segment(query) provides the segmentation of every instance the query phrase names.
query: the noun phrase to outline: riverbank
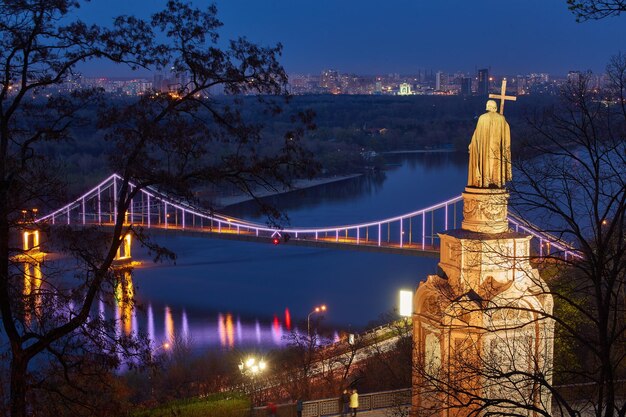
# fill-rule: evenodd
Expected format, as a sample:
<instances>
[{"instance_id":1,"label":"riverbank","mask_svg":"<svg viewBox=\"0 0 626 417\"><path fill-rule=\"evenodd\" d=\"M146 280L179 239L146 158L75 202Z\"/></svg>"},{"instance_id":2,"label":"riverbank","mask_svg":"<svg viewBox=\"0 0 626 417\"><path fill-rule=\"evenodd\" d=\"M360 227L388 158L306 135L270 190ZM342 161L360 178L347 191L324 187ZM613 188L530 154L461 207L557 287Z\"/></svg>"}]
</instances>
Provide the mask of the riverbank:
<instances>
[{"instance_id":1,"label":"riverbank","mask_svg":"<svg viewBox=\"0 0 626 417\"><path fill-rule=\"evenodd\" d=\"M309 188L325 184L343 181L364 175L362 174L351 174L349 175L328 177L311 179L311 180L302 179L293 181L292 187L284 187L274 190L258 190L255 194L258 198L262 198L270 196L283 194L298 190ZM215 206L218 210L240 203L253 200L251 196L247 194L240 194L238 195L219 197L216 199Z\"/></svg>"}]
</instances>

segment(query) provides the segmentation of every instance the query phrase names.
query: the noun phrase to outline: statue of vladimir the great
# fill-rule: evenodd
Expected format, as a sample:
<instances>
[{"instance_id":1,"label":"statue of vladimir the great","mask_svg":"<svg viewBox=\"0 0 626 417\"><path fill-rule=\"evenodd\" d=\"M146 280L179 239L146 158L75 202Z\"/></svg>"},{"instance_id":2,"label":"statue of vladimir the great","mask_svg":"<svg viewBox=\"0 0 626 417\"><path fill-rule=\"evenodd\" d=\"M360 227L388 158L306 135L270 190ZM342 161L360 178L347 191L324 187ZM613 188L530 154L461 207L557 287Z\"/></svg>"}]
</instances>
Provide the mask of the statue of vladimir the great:
<instances>
[{"instance_id":1,"label":"statue of vladimir the great","mask_svg":"<svg viewBox=\"0 0 626 417\"><path fill-rule=\"evenodd\" d=\"M495 101L489 100L486 105L487 112L480 116L469 146L469 161L468 186L482 188L504 188L506 183L512 179L510 143L510 129L505 117L497 112L497 105Z\"/></svg>"}]
</instances>

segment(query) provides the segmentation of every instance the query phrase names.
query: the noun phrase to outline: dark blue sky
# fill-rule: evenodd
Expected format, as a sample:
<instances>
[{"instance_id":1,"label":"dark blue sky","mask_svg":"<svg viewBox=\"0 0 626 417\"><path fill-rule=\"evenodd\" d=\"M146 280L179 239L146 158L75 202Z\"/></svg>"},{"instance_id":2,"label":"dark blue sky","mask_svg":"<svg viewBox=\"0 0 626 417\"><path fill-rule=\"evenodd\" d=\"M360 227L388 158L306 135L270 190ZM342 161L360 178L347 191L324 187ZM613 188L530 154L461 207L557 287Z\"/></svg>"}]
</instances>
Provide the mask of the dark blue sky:
<instances>
[{"instance_id":1,"label":"dark blue sky","mask_svg":"<svg viewBox=\"0 0 626 417\"><path fill-rule=\"evenodd\" d=\"M257 43L268 44L280 42L284 45L283 64L289 73L317 73L326 68L362 74L415 73L418 68L453 72L458 70L473 72L475 68L491 67L494 74L523 74L531 72L547 72L553 74L564 74L570 70L585 70L602 71L610 56L621 50L626 52L626 16L577 24L563 0L255 0L221 0L216 2L219 12L218 16L224 23L222 39L244 35ZM84 19L102 22L115 14L133 14L145 17L165 4L165 0L93 0L80 11ZM88 75L130 75L107 66L90 64L82 69ZM209 1L201 0L196 5L208 5Z\"/></svg>"}]
</instances>

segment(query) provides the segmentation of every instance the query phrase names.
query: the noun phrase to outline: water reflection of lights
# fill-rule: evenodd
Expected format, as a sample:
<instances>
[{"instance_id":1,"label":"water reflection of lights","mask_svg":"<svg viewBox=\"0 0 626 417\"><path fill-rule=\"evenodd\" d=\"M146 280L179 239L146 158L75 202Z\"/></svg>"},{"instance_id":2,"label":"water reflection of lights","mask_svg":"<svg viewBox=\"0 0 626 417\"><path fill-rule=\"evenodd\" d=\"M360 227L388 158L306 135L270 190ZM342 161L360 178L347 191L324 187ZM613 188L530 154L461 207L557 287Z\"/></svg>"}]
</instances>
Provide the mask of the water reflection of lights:
<instances>
[{"instance_id":1,"label":"water reflection of lights","mask_svg":"<svg viewBox=\"0 0 626 417\"><path fill-rule=\"evenodd\" d=\"M234 330L232 316L230 313L226 315L226 329L228 345L230 348L234 347Z\"/></svg>"},{"instance_id":2,"label":"water reflection of lights","mask_svg":"<svg viewBox=\"0 0 626 417\"><path fill-rule=\"evenodd\" d=\"M286 308L285 311L285 325L287 329L287 330L291 330L291 318L289 308Z\"/></svg>"},{"instance_id":3,"label":"water reflection of lights","mask_svg":"<svg viewBox=\"0 0 626 417\"><path fill-rule=\"evenodd\" d=\"M237 342L241 343L243 336L241 321L238 317L236 325L237 337Z\"/></svg>"},{"instance_id":4,"label":"water reflection of lights","mask_svg":"<svg viewBox=\"0 0 626 417\"><path fill-rule=\"evenodd\" d=\"M119 322L124 334L129 335L137 332L137 326L134 308L134 290L131 271L129 270L125 270L117 272L117 280L115 292L115 296L118 310L116 317L119 318Z\"/></svg>"},{"instance_id":5,"label":"water reflection of lights","mask_svg":"<svg viewBox=\"0 0 626 417\"><path fill-rule=\"evenodd\" d=\"M152 308L152 305L148 305L147 314L147 334L149 339L153 341L156 340L156 336L154 320L154 316Z\"/></svg>"},{"instance_id":6,"label":"water reflection of lights","mask_svg":"<svg viewBox=\"0 0 626 417\"><path fill-rule=\"evenodd\" d=\"M23 293L26 303L24 311L25 315L25 322L29 324L32 318L32 314L39 315L41 308L41 289L42 281L41 262L24 262L24 284Z\"/></svg>"},{"instance_id":7,"label":"water reflection of lights","mask_svg":"<svg viewBox=\"0 0 626 417\"><path fill-rule=\"evenodd\" d=\"M288 342L286 338L291 331L302 334L294 324L289 308L281 308L279 314L275 314L271 320L247 319L230 312L208 314L167 305L143 304L134 284L131 269L121 269L116 270L116 280L112 289L114 294L103 292L92 312L93 316L106 320L115 321L115 336L132 335L147 336L153 347L168 343L173 346L175 342L190 342L192 349L208 349L212 350L254 348L258 351L286 346ZM30 306L25 306L26 314L34 315L41 302L35 298L42 292L42 267L33 263L23 265L23 294L26 299L30 298L33 302ZM75 314L73 303L69 302L59 314Z\"/></svg>"},{"instance_id":8,"label":"water reflection of lights","mask_svg":"<svg viewBox=\"0 0 626 417\"><path fill-rule=\"evenodd\" d=\"M164 324L165 330L164 339L169 341L169 342L173 343L175 338L174 322L171 310L169 306L165 306L165 315Z\"/></svg>"},{"instance_id":9,"label":"water reflection of lights","mask_svg":"<svg viewBox=\"0 0 626 417\"><path fill-rule=\"evenodd\" d=\"M276 316L274 316L274 318L272 328L272 335L274 343L278 345L283 339L283 331L282 326Z\"/></svg>"},{"instance_id":10,"label":"water reflection of lights","mask_svg":"<svg viewBox=\"0 0 626 417\"><path fill-rule=\"evenodd\" d=\"M230 348L234 347L235 343L234 336L234 330L232 314L228 313L224 315L220 313L218 316L218 330L220 341L221 347L226 347Z\"/></svg>"},{"instance_id":11,"label":"water reflection of lights","mask_svg":"<svg viewBox=\"0 0 626 417\"><path fill-rule=\"evenodd\" d=\"M226 345L226 335L224 322L223 315L220 313L218 316L218 333L221 347Z\"/></svg>"},{"instance_id":12,"label":"water reflection of lights","mask_svg":"<svg viewBox=\"0 0 626 417\"><path fill-rule=\"evenodd\" d=\"M190 315L185 311L176 312L172 307L164 307L166 311L166 320L161 326L153 317L159 313L151 305L146 309L147 317L148 336L154 341L168 340L172 326L181 329L180 336L185 335L192 341L195 348L224 349L230 350L236 348L250 347L269 348L282 347L287 344L286 336L288 332L285 322L276 315L271 322L264 322L257 320L246 321L231 313L218 313L213 321L207 322L205 318Z\"/></svg>"},{"instance_id":13,"label":"water reflection of lights","mask_svg":"<svg viewBox=\"0 0 626 417\"><path fill-rule=\"evenodd\" d=\"M182 336L183 340L189 340L190 336L189 326L187 314L185 310L183 310L182 313Z\"/></svg>"},{"instance_id":14,"label":"water reflection of lights","mask_svg":"<svg viewBox=\"0 0 626 417\"><path fill-rule=\"evenodd\" d=\"M265 321L252 319L247 321L232 313L218 313L207 321L206 315L197 314L191 314L183 308L179 310L170 306L154 306L150 304L144 308L127 310L132 304L117 303L112 310L102 300L98 307L98 313L105 318L110 317L111 311L118 322L117 335L145 333L152 342L153 347L168 343L173 346L177 342L192 341L194 349L205 349L228 350L253 347L263 349L279 348L287 345L286 336L292 331L302 334L290 321L291 317L287 308L283 319L282 315L275 315L271 321Z\"/></svg>"}]
</instances>

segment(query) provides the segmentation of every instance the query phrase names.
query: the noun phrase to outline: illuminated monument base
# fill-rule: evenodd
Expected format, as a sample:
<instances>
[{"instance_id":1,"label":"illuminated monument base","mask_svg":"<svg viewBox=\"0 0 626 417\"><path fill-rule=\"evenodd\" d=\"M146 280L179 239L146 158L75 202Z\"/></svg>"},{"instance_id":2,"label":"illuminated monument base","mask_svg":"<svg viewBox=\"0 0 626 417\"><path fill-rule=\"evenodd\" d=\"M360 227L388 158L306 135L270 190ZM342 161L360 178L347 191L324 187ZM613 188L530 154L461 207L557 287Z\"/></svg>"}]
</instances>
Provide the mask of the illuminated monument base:
<instances>
[{"instance_id":1,"label":"illuminated monument base","mask_svg":"<svg viewBox=\"0 0 626 417\"><path fill-rule=\"evenodd\" d=\"M439 274L428 276L426 281L421 282L414 297L413 310L413 337L414 343L412 416L465 416L484 413L531 415L523 410L520 404L550 410L551 394L540 387L528 375L541 375L550 382L553 351L553 321L544 318L544 313L552 313L553 301L545 283L529 262L531 236L509 231L506 225L506 207L508 195L504 189L473 189L469 187L464 194L464 215L463 228L441 234Z\"/></svg>"},{"instance_id":2,"label":"illuminated monument base","mask_svg":"<svg viewBox=\"0 0 626 417\"><path fill-rule=\"evenodd\" d=\"M463 210L464 218L462 222L462 229L470 231L484 233L500 233L508 231L507 208L507 204L509 195L505 189L490 189L470 187L466 187L463 196L464 205Z\"/></svg>"}]
</instances>

